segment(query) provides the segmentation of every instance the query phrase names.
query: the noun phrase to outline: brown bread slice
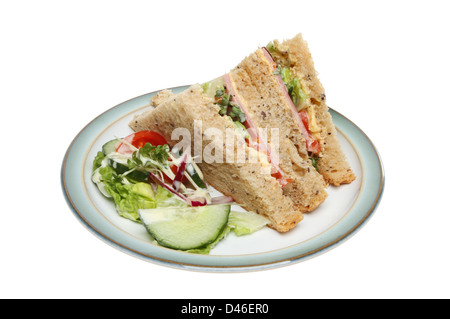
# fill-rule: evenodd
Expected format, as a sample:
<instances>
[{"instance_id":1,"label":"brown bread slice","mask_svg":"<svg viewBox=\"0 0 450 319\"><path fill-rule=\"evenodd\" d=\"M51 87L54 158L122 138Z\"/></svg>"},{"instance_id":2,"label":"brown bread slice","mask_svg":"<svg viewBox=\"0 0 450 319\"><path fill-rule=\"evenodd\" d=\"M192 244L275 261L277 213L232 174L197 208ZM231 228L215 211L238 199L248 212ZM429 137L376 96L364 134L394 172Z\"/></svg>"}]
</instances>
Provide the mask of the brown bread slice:
<instances>
[{"instance_id":1,"label":"brown bread slice","mask_svg":"<svg viewBox=\"0 0 450 319\"><path fill-rule=\"evenodd\" d=\"M310 51L307 44L303 39L301 33L290 39L286 40L280 43L276 41L280 50L287 54L287 58L291 65L291 70L295 76L299 78L303 89L307 94L309 98L308 103L314 105L317 121L321 129L321 135L323 139L321 146L323 150L317 162L318 171L321 173L327 183L337 186L342 184L351 183L356 177L348 163L346 157L341 148L337 135L336 129L327 105L325 91L318 77Z\"/></svg>"},{"instance_id":2,"label":"brown bread slice","mask_svg":"<svg viewBox=\"0 0 450 319\"><path fill-rule=\"evenodd\" d=\"M323 178L312 165L307 155L306 146L297 124L291 114L290 107L273 74L273 66L264 56L263 50L260 49L249 55L233 70L229 74L239 98L246 106L247 110L256 126L266 129L269 143L279 144L279 153L280 167L293 181L282 189L290 196L303 212L309 212L318 207L327 197ZM271 133L274 128L278 130L272 137ZM304 158L299 155L303 152Z\"/></svg>"},{"instance_id":3,"label":"brown bread slice","mask_svg":"<svg viewBox=\"0 0 450 319\"><path fill-rule=\"evenodd\" d=\"M223 157L225 163L219 163L203 161L198 164L207 182L225 195L230 196L247 210L254 211L268 218L270 222L269 226L280 232L285 232L295 227L303 218L301 211L294 206L292 199L284 194L278 182L268 173L263 173L263 165L259 162L227 163ZM147 130L157 131L167 139L172 147L180 141L171 139L173 131L177 128L185 128L191 133L191 149L194 150L194 121L201 120L202 124L201 134L203 135L202 152L213 144L218 150L222 146L216 143L220 143L209 139L207 128L216 128L225 136L229 133L237 134L233 123L225 117L219 116L219 107L213 103L213 99L204 94L200 85L195 85L176 95L170 95L155 108L146 111L136 116L129 124L134 131ZM239 148L243 148L246 155L251 151L244 141L243 143L234 143L233 155L237 153Z\"/></svg>"}]
</instances>

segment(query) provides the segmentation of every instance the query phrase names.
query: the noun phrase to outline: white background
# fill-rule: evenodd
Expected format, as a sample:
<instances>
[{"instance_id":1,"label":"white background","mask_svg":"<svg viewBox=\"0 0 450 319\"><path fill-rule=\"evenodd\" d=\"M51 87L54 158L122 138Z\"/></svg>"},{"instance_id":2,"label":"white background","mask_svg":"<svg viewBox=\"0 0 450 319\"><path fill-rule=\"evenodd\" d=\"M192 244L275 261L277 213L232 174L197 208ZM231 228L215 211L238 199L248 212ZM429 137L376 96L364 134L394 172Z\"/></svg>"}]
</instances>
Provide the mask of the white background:
<instances>
[{"instance_id":1,"label":"white background","mask_svg":"<svg viewBox=\"0 0 450 319\"><path fill-rule=\"evenodd\" d=\"M1 159L2 177L0 235L0 297L5 298L449 298L450 236L448 123L450 71L449 10L445 1L227 1L2 1L0 5L0 87L2 152ZM75 217L65 201L60 183L60 171L64 153L74 137L90 120L111 107L136 96L160 89L206 81L222 74L236 65L244 56L273 39L289 38L301 32L308 43L327 94L328 105L351 119L369 136L380 152L386 170L386 184L383 198L374 216L357 234L335 249L305 262L267 271L225 274L184 271L153 264L122 253L91 234Z\"/></svg>"}]
</instances>

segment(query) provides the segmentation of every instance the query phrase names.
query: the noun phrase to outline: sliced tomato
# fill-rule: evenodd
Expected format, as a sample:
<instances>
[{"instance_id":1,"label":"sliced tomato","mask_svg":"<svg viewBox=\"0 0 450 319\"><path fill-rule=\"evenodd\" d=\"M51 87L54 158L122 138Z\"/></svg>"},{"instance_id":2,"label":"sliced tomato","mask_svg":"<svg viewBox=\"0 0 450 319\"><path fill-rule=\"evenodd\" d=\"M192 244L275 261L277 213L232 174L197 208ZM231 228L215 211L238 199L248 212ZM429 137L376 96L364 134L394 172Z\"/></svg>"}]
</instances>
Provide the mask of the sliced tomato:
<instances>
[{"instance_id":1,"label":"sliced tomato","mask_svg":"<svg viewBox=\"0 0 450 319\"><path fill-rule=\"evenodd\" d=\"M309 128L309 121L308 116L306 110L304 110L299 112L300 117L303 123L303 124L308 132L309 133L310 133Z\"/></svg>"},{"instance_id":2,"label":"sliced tomato","mask_svg":"<svg viewBox=\"0 0 450 319\"><path fill-rule=\"evenodd\" d=\"M131 134L123 139L128 143L120 143L116 150L116 152L124 154L134 153L134 149L127 144L130 144L137 148L142 148L147 142L155 146L168 144L166 140L161 134L153 131L145 130Z\"/></svg>"},{"instance_id":3,"label":"sliced tomato","mask_svg":"<svg viewBox=\"0 0 450 319\"><path fill-rule=\"evenodd\" d=\"M310 140L307 146L308 146L308 150L312 152L314 154L319 154L321 150L320 145L320 143L316 140L318 139L312 138L314 139Z\"/></svg>"},{"instance_id":4,"label":"sliced tomato","mask_svg":"<svg viewBox=\"0 0 450 319\"><path fill-rule=\"evenodd\" d=\"M176 165L171 165L170 168L172 172L176 175L176 174L178 170L178 169Z\"/></svg>"},{"instance_id":5,"label":"sliced tomato","mask_svg":"<svg viewBox=\"0 0 450 319\"><path fill-rule=\"evenodd\" d=\"M290 179L292 178L286 177L280 172L282 171L276 171L276 172L271 174L272 177L276 178L281 187L282 188L283 188L294 180Z\"/></svg>"},{"instance_id":6,"label":"sliced tomato","mask_svg":"<svg viewBox=\"0 0 450 319\"><path fill-rule=\"evenodd\" d=\"M173 182L173 180L167 176L167 175L163 173L164 181L165 182L169 184L172 184ZM171 171L172 171L174 175L176 175L178 171L178 167L176 165L172 165L169 167ZM183 183L185 179L183 175L182 182Z\"/></svg>"},{"instance_id":7,"label":"sliced tomato","mask_svg":"<svg viewBox=\"0 0 450 319\"><path fill-rule=\"evenodd\" d=\"M308 137L306 140L307 144L307 150L315 154L319 154L321 150L319 141L312 135L309 129L309 119L306 110L304 110L299 112L299 115L302 122L307 131Z\"/></svg>"}]
</instances>

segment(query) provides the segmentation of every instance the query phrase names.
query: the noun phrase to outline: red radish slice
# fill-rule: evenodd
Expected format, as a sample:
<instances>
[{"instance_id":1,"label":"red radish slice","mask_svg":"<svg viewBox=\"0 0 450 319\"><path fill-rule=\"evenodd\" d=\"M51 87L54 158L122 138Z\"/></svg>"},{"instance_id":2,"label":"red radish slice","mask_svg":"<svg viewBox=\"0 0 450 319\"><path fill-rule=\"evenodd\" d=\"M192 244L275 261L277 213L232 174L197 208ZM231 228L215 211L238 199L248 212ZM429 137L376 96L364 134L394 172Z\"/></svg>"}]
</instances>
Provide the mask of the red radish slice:
<instances>
[{"instance_id":1,"label":"red radish slice","mask_svg":"<svg viewBox=\"0 0 450 319\"><path fill-rule=\"evenodd\" d=\"M207 203L206 198L202 197L195 197L191 198L187 198L187 204L193 207L203 206L207 205Z\"/></svg>"},{"instance_id":2,"label":"red radish slice","mask_svg":"<svg viewBox=\"0 0 450 319\"><path fill-rule=\"evenodd\" d=\"M186 168L187 161L187 157L188 153L186 151L182 156L180 164L177 171L172 185L175 190L178 191L181 185L182 181Z\"/></svg>"},{"instance_id":3,"label":"red radish slice","mask_svg":"<svg viewBox=\"0 0 450 319\"><path fill-rule=\"evenodd\" d=\"M187 198L183 195L177 191L171 186L160 179L158 176L151 172L149 172L150 177L157 183L168 190L172 193L177 196L184 201L187 201Z\"/></svg>"}]
</instances>

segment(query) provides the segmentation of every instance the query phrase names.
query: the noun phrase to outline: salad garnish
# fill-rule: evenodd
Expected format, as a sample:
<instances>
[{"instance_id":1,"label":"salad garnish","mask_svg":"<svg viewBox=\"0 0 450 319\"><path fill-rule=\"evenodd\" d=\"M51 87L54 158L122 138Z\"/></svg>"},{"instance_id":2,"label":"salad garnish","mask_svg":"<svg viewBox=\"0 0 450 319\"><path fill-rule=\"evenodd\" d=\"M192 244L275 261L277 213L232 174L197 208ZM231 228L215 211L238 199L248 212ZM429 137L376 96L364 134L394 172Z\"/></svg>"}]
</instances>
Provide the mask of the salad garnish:
<instances>
[{"instance_id":1,"label":"salad garnish","mask_svg":"<svg viewBox=\"0 0 450 319\"><path fill-rule=\"evenodd\" d=\"M102 153L98 155L94 162L98 167L94 173L94 177L101 173L100 169L109 165L114 169L111 172L113 181L125 184L136 182L144 182L154 185L151 187L159 186L165 189L174 195L180 200L190 206L200 206L212 204L211 197L206 189L206 184L202 177L201 173L188 151L181 154L178 150L171 151L165 139L161 135L156 132L148 131L142 131L132 134L123 139L118 139L108 142ZM227 198L229 204L232 202L232 198ZM108 143L112 144L108 149Z\"/></svg>"},{"instance_id":2,"label":"salad garnish","mask_svg":"<svg viewBox=\"0 0 450 319\"><path fill-rule=\"evenodd\" d=\"M156 132L150 131L140 131L123 138L116 138L104 144L100 153L99 151L93 161L92 180L104 196L112 200L119 215L135 222L142 223L158 244L171 248L205 254L232 230L239 236L253 232L265 226L268 222L263 216L255 217L253 212L235 212L230 209L234 201L231 197L223 196L211 197L208 187L200 170L188 151L181 152L175 148L171 149L164 138ZM222 221L216 222L214 217L220 211ZM188 250L183 248L187 241L191 243ZM179 243L171 246L166 242ZM192 214L202 214L194 218ZM200 225L192 225L197 220ZM194 235L192 229L197 229ZM241 219L242 213L245 218Z\"/></svg>"}]
</instances>

